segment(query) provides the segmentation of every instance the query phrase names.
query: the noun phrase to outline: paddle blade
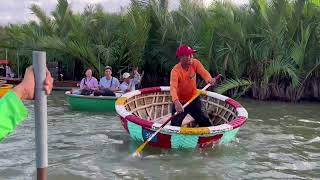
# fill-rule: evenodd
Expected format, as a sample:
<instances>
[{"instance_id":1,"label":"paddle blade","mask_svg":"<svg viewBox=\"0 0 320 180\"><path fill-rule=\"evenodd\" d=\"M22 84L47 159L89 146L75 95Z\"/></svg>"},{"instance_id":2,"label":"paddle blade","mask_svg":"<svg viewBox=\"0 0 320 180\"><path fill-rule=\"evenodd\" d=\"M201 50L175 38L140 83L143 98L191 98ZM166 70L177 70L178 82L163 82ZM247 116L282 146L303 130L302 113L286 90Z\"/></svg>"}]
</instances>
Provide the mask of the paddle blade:
<instances>
[{"instance_id":1,"label":"paddle blade","mask_svg":"<svg viewBox=\"0 0 320 180\"><path fill-rule=\"evenodd\" d=\"M165 121L158 130L149 137L144 143L140 145L137 149L132 155L133 157L137 156L140 156L140 153L143 149L148 143L149 142L151 141L154 136L156 136L165 125L172 120L172 118L178 113L177 111L174 115L174 116L172 116ZM199 90L196 95L190 99L187 103L183 105L183 109L184 108L188 105L202 93ZM210 88L210 84L207 84L202 90L202 91L206 90L209 86Z\"/></svg>"},{"instance_id":2,"label":"paddle blade","mask_svg":"<svg viewBox=\"0 0 320 180\"><path fill-rule=\"evenodd\" d=\"M144 143L140 145L132 155L134 157L139 156L140 157L141 156L140 153L146 145L148 142L149 141L145 141Z\"/></svg>"}]
</instances>

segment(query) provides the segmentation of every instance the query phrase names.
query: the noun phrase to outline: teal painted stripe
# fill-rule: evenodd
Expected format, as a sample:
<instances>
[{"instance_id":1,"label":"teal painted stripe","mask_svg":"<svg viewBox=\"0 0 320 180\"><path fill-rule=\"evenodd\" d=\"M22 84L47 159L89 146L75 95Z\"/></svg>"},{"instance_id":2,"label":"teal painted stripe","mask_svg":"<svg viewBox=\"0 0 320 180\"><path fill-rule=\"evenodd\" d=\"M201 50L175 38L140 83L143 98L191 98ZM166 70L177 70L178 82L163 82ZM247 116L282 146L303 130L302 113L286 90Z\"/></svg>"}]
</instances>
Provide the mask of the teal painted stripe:
<instances>
[{"instance_id":1,"label":"teal painted stripe","mask_svg":"<svg viewBox=\"0 0 320 180\"><path fill-rule=\"evenodd\" d=\"M236 128L236 129L231 130L224 133L219 143L220 144L225 144L230 142L234 140L237 133L238 133L239 129L240 128Z\"/></svg>"},{"instance_id":2,"label":"teal painted stripe","mask_svg":"<svg viewBox=\"0 0 320 180\"><path fill-rule=\"evenodd\" d=\"M129 121L128 122L128 128L130 135L134 140L139 141L144 141L142 134L142 127L133 123Z\"/></svg>"},{"instance_id":3,"label":"teal painted stripe","mask_svg":"<svg viewBox=\"0 0 320 180\"><path fill-rule=\"evenodd\" d=\"M171 137L171 148L196 148L198 143L199 136L197 135L187 135L177 134L173 134Z\"/></svg>"}]
</instances>

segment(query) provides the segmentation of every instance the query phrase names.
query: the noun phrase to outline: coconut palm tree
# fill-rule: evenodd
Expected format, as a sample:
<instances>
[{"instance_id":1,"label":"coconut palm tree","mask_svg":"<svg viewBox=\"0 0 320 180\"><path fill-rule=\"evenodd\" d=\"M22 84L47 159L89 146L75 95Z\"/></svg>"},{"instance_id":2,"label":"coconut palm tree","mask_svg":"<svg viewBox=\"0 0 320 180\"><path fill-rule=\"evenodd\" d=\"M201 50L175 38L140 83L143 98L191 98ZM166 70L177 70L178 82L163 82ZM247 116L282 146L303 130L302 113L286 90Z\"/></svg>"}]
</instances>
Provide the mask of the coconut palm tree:
<instances>
[{"instance_id":1,"label":"coconut palm tree","mask_svg":"<svg viewBox=\"0 0 320 180\"><path fill-rule=\"evenodd\" d=\"M80 62L86 66L91 66L101 73L102 66L111 65L118 69L123 66L141 66L145 71L145 80L149 82L148 85L168 85L170 71L177 62L175 55L175 49L181 44L187 44L199 51L195 56L199 59L213 75L221 73L225 78L217 89L221 93L226 93L232 96L238 96L245 93L257 99L277 99L295 101L305 98L320 98L320 6L319 0L298 0L294 1L284 0L251 0L249 5L243 6L238 6L225 1L215 1L211 6L207 7L195 0L190 1L181 0L179 9L170 12L166 7L167 0L132 0L131 6L124 12L116 14L107 14L100 5L86 7L82 14L76 14L71 10L67 0L58 0L57 6L50 16L37 5L33 5L31 9L39 21L20 25L12 25L4 29L5 35L0 37L0 46L18 49L25 58L30 58L30 49L46 50L50 59L64 59L70 62Z\"/></svg>"}]
</instances>

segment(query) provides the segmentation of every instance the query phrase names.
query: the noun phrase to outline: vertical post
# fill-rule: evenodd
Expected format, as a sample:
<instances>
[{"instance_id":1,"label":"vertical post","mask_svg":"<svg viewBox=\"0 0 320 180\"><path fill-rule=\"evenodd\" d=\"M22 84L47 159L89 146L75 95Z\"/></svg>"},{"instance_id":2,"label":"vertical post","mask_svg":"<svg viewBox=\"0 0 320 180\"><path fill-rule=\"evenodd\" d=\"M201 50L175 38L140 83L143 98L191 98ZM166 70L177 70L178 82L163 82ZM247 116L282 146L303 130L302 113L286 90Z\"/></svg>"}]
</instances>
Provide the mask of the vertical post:
<instances>
[{"instance_id":1,"label":"vertical post","mask_svg":"<svg viewBox=\"0 0 320 180\"><path fill-rule=\"evenodd\" d=\"M45 94L44 88L44 84L46 73L46 53L41 51L33 51L33 65L35 77L35 106L34 104L35 110L35 122L36 154L36 158L37 176L37 180L47 180L48 153L47 142L47 98Z\"/></svg>"}]
</instances>

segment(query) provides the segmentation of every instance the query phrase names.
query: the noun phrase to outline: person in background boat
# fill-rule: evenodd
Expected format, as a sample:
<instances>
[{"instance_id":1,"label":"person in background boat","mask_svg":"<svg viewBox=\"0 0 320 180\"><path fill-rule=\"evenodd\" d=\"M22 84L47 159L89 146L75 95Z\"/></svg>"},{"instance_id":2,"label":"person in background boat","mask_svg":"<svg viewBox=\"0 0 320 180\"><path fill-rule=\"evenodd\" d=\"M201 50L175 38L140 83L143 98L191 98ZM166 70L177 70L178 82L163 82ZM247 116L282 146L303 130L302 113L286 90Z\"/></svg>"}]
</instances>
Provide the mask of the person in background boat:
<instances>
[{"instance_id":1,"label":"person in background boat","mask_svg":"<svg viewBox=\"0 0 320 180\"><path fill-rule=\"evenodd\" d=\"M6 65L6 77L13 78L15 75L10 66L11 65Z\"/></svg>"},{"instance_id":2,"label":"person in background boat","mask_svg":"<svg viewBox=\"0 0 320 180\"><path fill-rule=\"evenodd\" d=\"M118 79L112 76L112 68L111 66L107 66L104 68L105 74L105 76L100 79L99 84L99 90L94 93L95 96L100 96L98 95L107 96L115 96L115 94L114 92L119 90L119 86L120 84Z\"/></svg>"},{"instance_id":3,"label":"person in background boat","mask_svg":"<svg viewBox=\"0 0 320 180\"><path fill-rule=\"evenodd\" d=\"M132 74L133 78L133 81L135 85L135 89L139 89L141 86L141 80L142 78L138 71L138 67L137 67L133 69L133 74L132 72L133 76Z\"/></svg>"},{"instance_id":4,"label":"person in background boat","mask_svg":"<svg viewBox=\"0 0 320 180\"><path fill-rule=\"evenodd\" d=\"M211 77L210 73L205 69L199 60L193 58L193 55L196 51L186 45L182 45L177 48L176 53L179 63L175 65L171 71L170 80L170 92L172 99L173 103L172 108L172 115L176 112L180 112L171 122L171 126L181 126L183 120L188 113L193 117L200 127L204 127L211 126L211 123L209 119L202 110L202 105L199 97L192 101L190 105L183 109L183 105L194 96L196 95L197 88L196 83L196 74L198 74L208 83L213 84L215 83L215 79Z\"/></svg>"},{"instance_id":5,"label":"person in background boat","mask_svg":"<svg viewBox=\"0 0 320 180\"><path fill-rule=\"evenodd\" d=\"M120 86L120 90L124 93L134 91L135 89L135 84L136 86L135 82L140 83L138 82L140 81L136 80L130 78L130 74L127 72L126 72L122 75L123 81Z\"/></svg>"},{"instance_id":6,"label":"person in background boat","mask_svg":"<svg viewBox=\"0 0 320 180\"><path fill-rule=\"evenodd\" d=\"M34 98L34 93L35 85L34 74L32 66L31 66L26 69L24 78L21 83L17 85L14 89L10 91L4 96L0 99L0 140L1 140L14 130L18 124L19 124L28 116L28 112L22 101L26 99L31 100ZM44 89L46 94L48 95L51 93L53 85L53 79L51 76L50 72L46 69L46 78L44 84Z\"/></svg>"},{"instance_id":7,"label":"person in background boat","mask_svg":"<svg viewBox=\"0 0 320 180\"><path fill-rule=\"evenodd\" d=\"M96 78L92 76L92 70L91 68L87 68L85 71L85 75L86 77L81 80L80 85L80 89L81 95L89 95L93 94L94 91L99 89L99 87L98 82Z\"/></svg>"}]
</instances>

